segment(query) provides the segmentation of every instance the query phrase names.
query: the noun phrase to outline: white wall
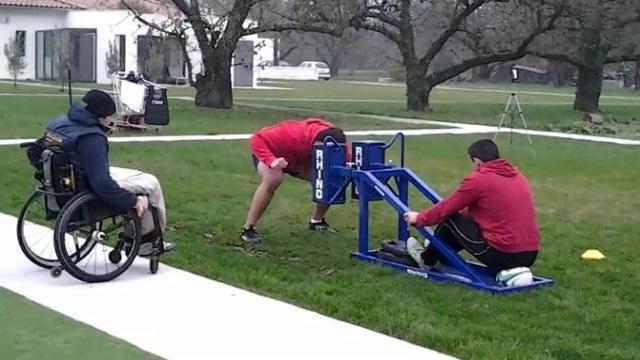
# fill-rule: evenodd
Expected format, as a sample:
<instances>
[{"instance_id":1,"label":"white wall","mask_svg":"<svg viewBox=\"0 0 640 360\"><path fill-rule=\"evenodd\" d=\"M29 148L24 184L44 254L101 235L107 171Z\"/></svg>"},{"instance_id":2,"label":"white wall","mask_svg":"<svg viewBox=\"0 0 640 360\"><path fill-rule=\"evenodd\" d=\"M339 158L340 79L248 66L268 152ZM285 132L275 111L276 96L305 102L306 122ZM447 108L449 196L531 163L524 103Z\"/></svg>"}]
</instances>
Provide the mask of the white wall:
<instances>
[{"instance_id":1,"label":"white wall","mask_svg":"<svg viewBox=\"0 0 640 360\"><path fill-rule=\"evenodd\" d=\"M67 18L67 27L72 28L87 28L96 29L96 74L98 83L110 83L111 81L106 64L106 55L109 50L109 43L115 41L116 35L125 35L126 47L125 71L137 71L137 40L138 36L146 35L148 31L148 27L141 24L126 10L104 10L102 11L69 11ZM145 16L151 20L159 17L151 15Z\"/></svg>"},{"instance_id":2,"label":"white wall","mask_svg":"<svg viewBox=\"0 0 640 360\"><path fill-rule=\"evenodd\" d=\"M0 8L0 78L10 78L11 76L6 67L7 62L3 52L4 46L14 36L16 31L21 30L26 31L25 60L27 66L24 72L19 78L22 79L35 79L36 73L36 30L49 30L64 27L65 24L66 12L59 10L37 9L30 9L7 7L0 7Z\"/></svg>"},{"instance_id":3,"label":"white wall","mask_svg":"<svg viewBox=\"0 0 640 360\"><path fill-rule=\"evenodd\" d=\"M50 30L58 28L73 28L96 29L96 77L98 83L111 83L106 64L106 55L109 49L109 43L114 41L116 35L126 35L126 60L125 69L137 71L137 37L148 33L148 27L139 22L125 10L105 10L95 11L75 10L71 11L57 10L46 10L5 7L0 7L0 78L7 78L11 77L6 69L6 59L1 51L5 43L14 35L16 30L26 30L26 61L28 66L21 79L35 79L36 45L35 30ZM256 54L254 58L254 65L264 60L272 60L273 52L273 39L260 39L255 35L244 38L262 46L256 48ZM194 75L201 71L201 56L194 38L190 54L194 67ZM166 17L150 14L143 16L148 20L158 23ZM8 23L4 24L4 18L8 19Z\"/></svg>"}]
</instances>

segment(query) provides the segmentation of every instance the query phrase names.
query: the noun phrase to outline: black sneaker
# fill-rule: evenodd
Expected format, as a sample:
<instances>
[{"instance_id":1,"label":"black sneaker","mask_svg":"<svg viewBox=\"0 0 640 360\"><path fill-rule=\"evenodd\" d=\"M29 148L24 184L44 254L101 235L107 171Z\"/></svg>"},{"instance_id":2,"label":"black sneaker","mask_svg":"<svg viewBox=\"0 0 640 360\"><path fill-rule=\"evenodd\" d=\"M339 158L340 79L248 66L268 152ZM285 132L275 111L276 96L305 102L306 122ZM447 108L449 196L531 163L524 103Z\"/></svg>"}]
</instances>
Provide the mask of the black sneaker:
<instances>
[{"instance_id":1,"label":"black sneaker","mask_svg":"<svg viewBox=\"0 0 640 360\"><path fill-rule=\"evenodd\" d=\"M310 219L308 226L309 230L313 231L317 231L330 233L334 234L338 232L330 226L326 221L324 218L319 222L312 222Z\"/></svg>"},{"instance_id":2,"label":"black sneaker","mask_svg":"<svg viewBox=\"0 0 640 360\"><path fill-rule=\"evenodd\" d=\"M254 244L259 242L262 240L259 234L256 230L254 226L248 226L250 227L243 228L241 232L241 237L244 242L248 244Z\"/></svg>"},{"instance_id":3,"label":"black sneaker","mask_svg":"<svg viewBox=\"0 0 640 360\"><path fill-rule=\"evenodd\" d=\"M153 242L145 242L140 245L138 253L139 256L144 257L152 256L156 251L156 250L153 246ZM176 244L172 242L164 241L163 245L164 251L161 253L165 253L173 251L176 247Z\"/></svg>"}]
</instances>

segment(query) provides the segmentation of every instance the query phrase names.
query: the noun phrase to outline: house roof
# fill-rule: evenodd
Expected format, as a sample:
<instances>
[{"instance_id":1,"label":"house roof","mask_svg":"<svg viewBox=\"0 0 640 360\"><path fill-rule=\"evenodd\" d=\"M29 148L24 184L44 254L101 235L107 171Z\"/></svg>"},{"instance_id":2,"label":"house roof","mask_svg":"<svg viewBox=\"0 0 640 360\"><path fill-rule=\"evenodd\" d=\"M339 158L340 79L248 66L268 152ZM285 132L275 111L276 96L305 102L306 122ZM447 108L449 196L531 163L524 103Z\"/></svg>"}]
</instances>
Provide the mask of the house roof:
<instances>
[{"instance_id":1,"label":"house roof","mask_svg":"<svg viewBox=\"0 0 640 360\"><path fill-rule=\"evenodd\" d=\"M108 10L127 9L119 0L0 0L0 6L13 6L20 7L43 8L71 10ZM179 11L167 1L159 0L126 0L131 6L138 9L142 12L149 13L154 12L175 15Z\"/></svg>"},{"instance_id":2,"label":"house roof","mask_svg":"<svg viewBox=\"0 0 640 360\"><path fill-rule=\"evenodd\" d=\"M6 6L27 7L40 8L63 9L71 10L78 9L83 9L84 7L66 0L0 0L0 6Z\"/></svg>"},{"instance_id":3,"label":"house roof","mask_svg":"<svg viewBox=\"0 0 640 360\"><path fill-rule=\"evenodd\" d=\"M60 0L74 4L82 8L90 10L107 10L126 9L126 6L123 5L120 0ZM170 9L175 9L169 2L158 0L127 0L127 3L131 6L143 12L158 12L162 13L166 12Z\"/></svg>"}]
</instances>

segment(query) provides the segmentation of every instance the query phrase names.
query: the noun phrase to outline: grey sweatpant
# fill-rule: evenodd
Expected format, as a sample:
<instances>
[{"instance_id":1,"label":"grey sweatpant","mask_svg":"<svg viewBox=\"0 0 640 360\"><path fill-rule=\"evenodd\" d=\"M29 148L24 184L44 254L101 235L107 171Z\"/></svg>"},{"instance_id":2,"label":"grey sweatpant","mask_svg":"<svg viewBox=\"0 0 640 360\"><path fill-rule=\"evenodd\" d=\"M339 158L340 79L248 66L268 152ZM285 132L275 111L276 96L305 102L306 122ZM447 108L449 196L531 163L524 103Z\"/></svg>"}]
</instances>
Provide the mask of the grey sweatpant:
<instances>
[{"instance_id":1,"label":"grey sweatpant","mask_svg":"<svg viewBox=\"0 0 640 360\"><path fill-rule=\"evenodd\" d=\"M166 226L166 211L164 198L161 186L157 178L153 175L136 170L116 167L110 167L110 174L114 181L124 189L135 194L144 194L148 197L150 206L154 206L157 210L162 233L164 233ZM148 234L154 230L154 223L151 211L146 211L142 217L142 235Z\"/></svg>"}]
</instances>

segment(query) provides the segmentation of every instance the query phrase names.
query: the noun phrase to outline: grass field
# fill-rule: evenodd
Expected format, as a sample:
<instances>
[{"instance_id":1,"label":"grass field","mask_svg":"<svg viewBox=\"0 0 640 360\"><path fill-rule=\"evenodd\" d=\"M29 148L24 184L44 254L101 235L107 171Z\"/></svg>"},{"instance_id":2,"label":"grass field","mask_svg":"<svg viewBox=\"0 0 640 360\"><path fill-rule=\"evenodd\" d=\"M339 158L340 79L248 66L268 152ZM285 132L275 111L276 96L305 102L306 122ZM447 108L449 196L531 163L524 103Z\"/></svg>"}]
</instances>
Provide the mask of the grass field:
<instances>
[{"instance_id":1,"label":"grass field","mask_svg":"<svg viewBox=\"0 0 640 360\"><path fill-rule=\"evenodd\" d=\"M124 341L115 339L90 327L62 316L29 301L0 287L0 344L3 359L20 360L69 359L90 359L94 360L111 359L145 360L158 358L133 347Z\"/></svg>"},{"instance_id":2,"label":"grass field","mask_svg":"<svg viewBox=\"0 0 640 360\"><path fill-rule=\"evenodd\" d=\"M425 113L406 111L405 90L400 83L389 86L375 86L341 81L317 82L302 82L283 81L265 83L265 85L285 88L290 90L254 90L242 89L233 91L237 109L243 110L242 104L260 104L308 110L294 110L295 115L321 114L322 110L358 114L373 114L492 125L497 125L510 91L510 86L502 84L471 84L457 83L447 84L434 90L431 99L432 111ZM519 98L529 127L534 129L597 134L630 138L640 138L640 93L632 90L604 88L601 106L606 122L600 126L587 125L582 120L583 114L572 109L574 88L570 87L556 88L545 85L521 85ZM17 88L24 93L59 93L59 89L23 85ZM169 96L193 96L194 90L188 87L173 87L169 89ZM0 93L13 91L10 85L0 83ZM182 133L187 129L177 124L171 131ZM208 124L198 127L194 124L192 129L207 132ZM283 115L270 110L264 117ZM198 119L202 114L180 114ZM522 127L521 121L517 118L513 126ZM224 112L212 113L214 118L221 116ZM64 105L65 100L61 99L55 100ZM90 84L77 84L84 88ZM7 101L0 97L0 102Z\"/></svg>"},{"instance_id":3,"label":"grass field","mask_svg":"<svg viewBox=\"0 0 640 360\"><path fill-rule=\"evenodd\" d=\"M165 260L174 266L279 299L465 359L632 359L640 357L637 341L640 316L636 309L640 287L634 275L637 269L635 256L640 250L636 235L640 232L640 198L637 194L639 148L535 138L535 158L519 136L512 148L502 142L503 152L529 177L534 191L544 246L534 272L557 280L553 288L499 298L454 285L437 284L349 260L348 253L356 247L357 205L351 202L332 209L327 218L340 232L335 237L309 233L305 227L311 210L309 186L287 177L259 228L266 240L260 248L245 249L237 238L257 180L244 142L136 144L111 144L111 164L132 167L154 173L162 182L167 199L170 227L168 236L180 243L179 251ZM448 193L468 170L465 147L480 136L431 136L408 138L407 165L443 194ZM31 172L21 151L13 147L0 148L3 175L0 179L0 211L16 215L24 199L33 187ZM185 121L181 132L196 133L203 131L247 131L279 118L274 115L239 107L225 121L205 126ZM12 128L12 136L35 136L22 128L37 129L35 112L46 114L49 107L43 98L35 98L39 105L11 100L13 108L4 115L21 114L23 120ZM394 236L395 216L385 204L375 203L371 223L372 245ZM589 248L599 248L608 260L593 263L580 260L580 253ZM1 291L0 301L14 309L25 305L11 295ZM51 339L33 336L34 352L46 350ZM24 327L22 317L10 317L2 326ZM13 344L21 338L20 332L10 332L6 341ZM414 194L411 207L420 208L426 204ZM261 92L266 97L281 96L285 91ZM184 103L185 114L199 113ZM63 349L52 349L61 355L56 358L65 358ZM370 124L349 123L356 129ZM384 122L380 126L399 127ZM96 353L104 345L94 345ZM471 108L479 105L460 103Z\"/></svg>"}]
</instances>

